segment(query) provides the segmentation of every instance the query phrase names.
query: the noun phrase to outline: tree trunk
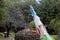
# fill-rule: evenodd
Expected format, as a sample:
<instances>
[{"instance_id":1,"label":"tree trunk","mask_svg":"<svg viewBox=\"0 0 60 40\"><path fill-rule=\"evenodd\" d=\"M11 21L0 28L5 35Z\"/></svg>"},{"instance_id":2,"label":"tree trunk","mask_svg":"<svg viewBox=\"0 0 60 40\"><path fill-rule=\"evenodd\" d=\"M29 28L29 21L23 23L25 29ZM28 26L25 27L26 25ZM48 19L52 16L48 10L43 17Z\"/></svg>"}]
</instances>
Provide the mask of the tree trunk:
<instances>
[{"instance_id":1,"label":"tree trunk","mask_svg":"<svg viewBox=\"0 0 60 40\"><path fill-rule=\"evenodd\" d=\"M9 28L7 28L7 37L9 37Z\"/></svg>"}]
</instances>

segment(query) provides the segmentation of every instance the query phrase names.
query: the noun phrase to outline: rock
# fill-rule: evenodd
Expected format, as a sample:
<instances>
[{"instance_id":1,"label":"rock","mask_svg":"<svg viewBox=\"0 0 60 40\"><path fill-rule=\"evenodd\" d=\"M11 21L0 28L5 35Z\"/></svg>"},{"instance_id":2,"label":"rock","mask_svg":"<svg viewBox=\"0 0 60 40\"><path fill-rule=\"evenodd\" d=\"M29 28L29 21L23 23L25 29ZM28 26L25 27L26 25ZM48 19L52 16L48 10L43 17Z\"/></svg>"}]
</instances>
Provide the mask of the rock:
<instances>
[{"instance_id":1,"label":"rock","mask_svg":"<svg viewBox=\"0 0 60 40\"><path fill-rule=\"evenodd\" d=\"M28 31L30 32L19 31L21 32L16 33L15 38L15 40L40 40L39 37L40 37L36 32L35 36L32 32Z\"/></svg>"}]
</instances>

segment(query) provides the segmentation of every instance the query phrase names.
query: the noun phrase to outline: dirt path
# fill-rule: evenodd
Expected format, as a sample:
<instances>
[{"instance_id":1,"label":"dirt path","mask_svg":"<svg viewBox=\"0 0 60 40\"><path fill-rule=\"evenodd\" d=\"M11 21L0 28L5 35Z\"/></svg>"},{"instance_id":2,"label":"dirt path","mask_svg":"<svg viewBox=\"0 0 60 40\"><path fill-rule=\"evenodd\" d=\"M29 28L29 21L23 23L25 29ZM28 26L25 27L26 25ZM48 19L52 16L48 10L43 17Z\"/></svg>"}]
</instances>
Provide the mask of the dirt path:
<instances>
[{"instance_id":1,"label":"dirt path","mask_svg":"<svg viewBox=\"0 0 60 40\"><path fill-rule=\"evenodd\" d=\"M4 39L0 39L1 40L13 40L9 38L2 38Z\"/></svg>"}]
</instances>

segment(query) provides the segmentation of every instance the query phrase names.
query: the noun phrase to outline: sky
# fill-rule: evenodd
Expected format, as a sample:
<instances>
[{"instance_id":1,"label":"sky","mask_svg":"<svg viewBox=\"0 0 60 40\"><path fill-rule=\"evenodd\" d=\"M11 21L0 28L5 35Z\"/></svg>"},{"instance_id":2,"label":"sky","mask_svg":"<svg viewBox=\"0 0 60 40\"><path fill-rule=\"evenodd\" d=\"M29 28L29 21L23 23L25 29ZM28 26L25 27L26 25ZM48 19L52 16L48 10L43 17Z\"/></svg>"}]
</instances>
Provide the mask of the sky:
<instances>
[{"instance_id":1,"label":"sky","mask_svg":"<svg viewBox=\"0 0 60 40\"><path fill-rule=\"evenodd\" d=\"M42 0L36 0L37 3L40 4L40 1Z\"/></svg>"},{"instance_id":2,"label":"sky","mask_svg":"<svg viewBox=\"0 0 60 40\"><path fill-rule=\"evenodd\" d=\"M40 1L42 0L35 0L37 4L40 4ZM20 1L25 2L27 0L22 0Z\"/></svg>"}]
</instances>

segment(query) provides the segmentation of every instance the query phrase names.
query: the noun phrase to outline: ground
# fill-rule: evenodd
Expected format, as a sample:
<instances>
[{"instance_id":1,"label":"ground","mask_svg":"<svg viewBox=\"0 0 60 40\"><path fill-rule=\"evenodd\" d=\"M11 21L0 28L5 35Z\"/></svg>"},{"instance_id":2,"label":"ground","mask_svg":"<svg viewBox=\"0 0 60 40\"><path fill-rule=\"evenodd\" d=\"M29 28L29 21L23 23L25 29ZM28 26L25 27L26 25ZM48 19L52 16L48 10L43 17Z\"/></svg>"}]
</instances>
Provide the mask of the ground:
<instances>
[{"instance_id":1,"label":"ground","mask_svg":"<svg viewBox=\"0 0 60 40\"><path fill-rule=\"evenodd\" d=\"M9 38L2 38L4 39L0 39L1 40L12 40Z\"/></svg>"},{"instance_id":2,"label":"ground","mask_svg":"<svg viewBox=\"0 0 60 40\"><path fill-rule=\"evenodd\" d=\"M15 34L14 33L10 33L9 37L5 38L2 36L0 36L0 40L13 40ZM2 34L1 32L0 34Z\"/></svg>"},{"instance_id":3,"label":"ground","mask_svg":"<svg viewBox=\"0 0 60 40\"><path fill-rule=\"evenodd\" d=\"M7 38L6 38L0 36L0 40L13 40L14 38L15 33L14 35L14 33L10 33L9 37ZM52 35L52 38L56 39L57 37L57 35ZM0 34L1 34L1 33L0 32Z\"/></svg>"}]
</instances>

